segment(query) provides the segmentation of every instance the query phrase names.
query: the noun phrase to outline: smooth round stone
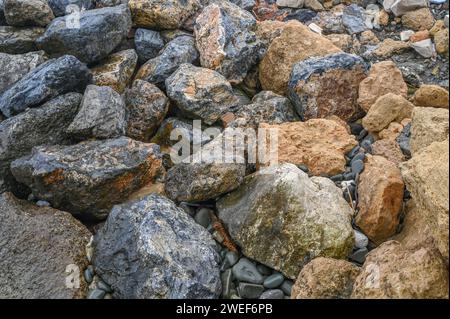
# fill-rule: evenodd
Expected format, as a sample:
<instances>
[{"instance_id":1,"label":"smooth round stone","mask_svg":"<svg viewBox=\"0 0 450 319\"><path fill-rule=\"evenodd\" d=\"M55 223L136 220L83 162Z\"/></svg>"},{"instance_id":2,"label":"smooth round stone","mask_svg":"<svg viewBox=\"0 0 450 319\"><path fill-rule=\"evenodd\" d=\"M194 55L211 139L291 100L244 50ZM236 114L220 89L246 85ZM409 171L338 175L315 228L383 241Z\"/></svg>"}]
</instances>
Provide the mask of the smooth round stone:
<instances>
[{"instance_id":1,"label":"smooth round stone","mask_svg":"<svg viewBox=\"0 0 450 319\"><path fill-rule=\"evenodd\" d=\"M352 172L348 172L350 173L345 173L344 175L344 179L345 181L354 180L356 176L356 174Z\"/></svg>"},{"instance_id":2,"label":"smooth round stone","mask_svg":"<svg viewBox=\"0 0 450 319\"><path fill-rule=\"evenodd\" d=\"M279 273L276 273L266 278L263 283L263 286L270 289L279 287L284 281L284 277L283 275Z\"/></svg>"},{"instance_id":3,"label":"smooth round stone","mask_svg":"<svg viewBox=\"0 0 450 319\"><path fill-rule=\"evenodd\" d=\"M256 284L262 284L264 280L262 276L258 271L255 265L247 259L245 258L241 258L238 263L235 264L232 269L233 274L235 278L239 281Z\"/></svg>"},{"instance_id":4,"label":"smooth round stone","mask_svg":"<svg viewBox=\"0 0 450 319\"><path fill-rule=\"evenodd\" d=\"M195 210L190 206L186 203L185 202L181 202L179 205L179 207L183 209L188 215L193 216L195 215Z\"/></svg>"},{"instance_id":5,"label":"smooth round stone","mask_svg":"<svg viewBox=\"0 0 450 319\"><path fill-rule=\"evenodd\" d=\"M293 288L293 282L290 280L285 280L282 284L280 288L286 295L291 296L292 286Z\"/></svg>"},{"instance_id":6,"label":"smooth round stone","mask_svg":"<svg viewBox=\"0 0 450 319\"><path fill-rule=\"evenodd\" d=\"M343 174L337 174L339 175L332 176L330 179L334 182L340 182L344 180L344 178Z\"/></svg>"},{"instance_id":7,"label":"smooth round stone","mask_svg":"<svg viewBox=\"0 0 450 319\"><path fill-rule=\"evenodd\" d=\"M297 167L304 172L307 173L309 172L309 168L307 166L303 165L298 165Z\"/></svg>"},{"instance_id":8,"label":"smooth round stone","mask_svg":"<svg viewBox=\"0 0 450 319\"><path fill-rule=\"evenodd\" d=\"M368 131L364 129L363 129L358 136L358 138L356 138L360 141L364 139L368 134Z\"/></svg>"},{"instance_id":9,"label":"smooth round stone","mask_svg":"<svg viewBox=\"0 0 450 319\"><path fill-rule=\"evenodd\" d=\"M103 281L101 280L100 279L97 285L97 288L102 290L108 293L111 293L112 291L111 287Z\"/></svg>"},{"instance_id":10,"label":"smooth round stone","mask_svg":"<svg viewBox=\"0 0 450 319\"><path fill-rule=\"evenodd\" d=\"M222 286L222 297L226 299L230 298L232 290L232 283L233 277L231 269L229 269L227 270L221 274Z\"/></svg>"},{"instance_id":11,"label":"smooth round stone","mask_svg":"<svg viewBox=\"0 0 450 319\"><path fill-rule=\"evenodd\" d=\"M231 251L226 253L225 258L228 262L230 266L231 267L235 265L238 262L239 258L238 254L235 252L231 252Z\"/></svg>"},{"instance_id":12,"label":"smooth round stone","mask_svg":"<svg viewBox=\"0 0 450 319\"><path fill-rule=\"evenodd\" d=\"M40 200L36 202L36 205L39 207L49 207L51 206L49 202L41 200Z\"/></svg>"},{"instance_id":13,"label":"smooth round stone","mask_svg":"<svg viewBox=\"0 0 450 319\"><path fill-rule=\"evenodd\" d=\"M361 148L359 147L361 146L357 146L355 147L348 153L348 157L351 158L355 157L358 153Z\"/></svg>"},{"instance_id":14,"label":"smooth round stone","mask_svg":"<svg viewBox=\"0 0 450 319\"><path fill-rule=\"evenodd\" d=\"M271 269L268 267L264 265L260 264L259 264L256 266L259 273L264 276L267 276L272 274L272 269Z\"/></svg>"},{"instance_id":15,"label":"smooth round stone","mask_svg":"<svg viewBox=\"0 0 450 319\"><path fill-rule=\"evenodd\" d=\"M355 247L359 248L360 249L367 247L369 243L369 241L366 235L357 230L354 230L355 240Z\"/></svg>"},{"instance_id":16,"label":"smooth round stone","mask_svg":"<svg viewBox=\"0 0 450 319\"><path fill-rule=\"evenodd\" d=\"M246 299L258 299L264 291L264 287L261 285L246 283L240 283L238 288L240 297Z\"/></svg>"},{"instance_id":17,"label":"smooth round stone","mask_svg":"<svg viewBox=\"0 0 450 319\"><path fill-rule=\"evenodd\" d=\"M103 299L105 297L106 293L104 290L98 289L94 289L90 291L87 297L87 299Z\"/></svg>"},{"instance_id":18,"label":"smooth round stone","mask_svg":"<svg viewBox=\"0 0 450 319\"><path fill-rule=\"evenodd\" d=\"M194 218L196 222L205 228L209 228L208 227L211 223L212 219L211 216L213 213L214 212L210 209L206 208L201 208L196 214Z\"/></svg>"},{"instance_id":19,"label":"smooth round stone","mask_svg":"<svg viewBox=\"0 0 450 319\"><path fill-rule=\"evenodd\" d=\"M272 289L264 291L259 298L260 299L284 299L284 293L282 290L278 289Z\"/></svg>"},{"instance_id":20,"label":"smooth round stone","mask_svg":"<svg viewBox=\"0 0 450 319\"><path fill-rule=\"evenodd\" d=\"M352 135L354 135L359 136L359 135L364 128L363 128L362 124L358 123L351 123L349 124L351 131Z\"/></svg>"},{"instance_id":21,"label":"smooth round stone","mask_svg":"<svg viewBox=\"0 0 450 319\"><path fill-rule=\"evenodd\" d=\"M90 284L93 280L93 276L94 276L92 272L91 272L88 267L84 272L84 277L86 282Z\"/></svg>"},{"instance_id":22,"label":"smooth round stone","mask_svg":"<svg viewBox=\"0 0 450 319\"><path fill-rule=\"evenodd\" d=\"M361 160L354 160L356 161L352 161L351 165L352 171L352 173L356 175L361 173L364 169L364 162Z\"/></svg>"},{"instance_id":23,"label":"smooth round stone","mask_svg":"<svg viewBox=\"0 0 450 319\"><path fill-rule=\"evenodd\" d=\"M366 156L364 152L359 152L353 157L352 162L359 160L364 161Z\"/></svg>"},{"instance_id":24,"label":"smooth round stone","mask_svg":"<svg viewBox=\"0 0 450 319\"><path fill-rule=\"evenodd\" d=\"M372 144L373 144L375 140L374 140L373 136L369 135L360 143L360 146L368 152L372 152Z\"/></svg>"},{"instance_id":25,"label":"smooth round stone","mask_svg":"<svg viewBox=\"0 0 450 319\"><path fill-rule=\"evenodd\" d=\"M366 248L361 248L363 249L359 249L350 256L350 260L351 260L359 264L364 264L366 257L368 253L368 249Z\"/></svg>"}]
</instances>

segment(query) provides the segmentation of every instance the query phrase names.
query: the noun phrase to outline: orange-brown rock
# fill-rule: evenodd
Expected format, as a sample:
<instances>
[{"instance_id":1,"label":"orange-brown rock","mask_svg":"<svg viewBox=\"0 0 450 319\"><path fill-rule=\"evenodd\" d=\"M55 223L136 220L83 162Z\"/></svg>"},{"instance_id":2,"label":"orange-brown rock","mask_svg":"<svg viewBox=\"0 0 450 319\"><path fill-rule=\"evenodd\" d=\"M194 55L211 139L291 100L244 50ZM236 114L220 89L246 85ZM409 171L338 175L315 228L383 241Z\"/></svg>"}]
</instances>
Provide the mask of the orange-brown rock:
<instances>
[{"instance_id":1,"label":"orange-brown rock","mask_svg":"<svg viewBox=\"0 0 450 319\"><path fill-rule=\"evenodd\" d=\"M383 59L389 58L390 57L394 54L398 54L403 52L409 49L409 47L408 43L401 41L397 41L390 38L388 38L382 41L372 53L373 56Z\"/></svg>"},{"instance_id":2,"label":"orange-brown rock","mask_svg":"<svg viewBox=\"0 0 450 319\"><path fill-rule=\"evenodd\" d=\"M404 127L407 124L403 125L395 122L391 122L388 127L380 132L379 133L378 135L380 139L382 139L395 140L399 135L402 131Z\"/></svg>"},{"instance_id":3,"label":"orange-brown rock","mask_svg":"<svg viewBox=\"0 0 450 319\"><path fill-rule=\"evenodd\" d=\"M393 163L381 156L368 156L365 164L365 168L360 177L358 188L358 194L359 198L358 207L359 212L355 220L357 226L376 244L380 244L391 236L395 234L399 221L399 217L402 209L404 190L404 183L399 168Z\"/></svg>"},{"instance_id":4,"label":"orange-brown rock","mask_svg":"<svg viewBox=\"0 0 450 319\"><path fill-rule=\"evenodd\" d=\"M383 139L379 140L372 144L372 154L381 156L394 163L397 165L406 160L406 159L398 144L395 140L389 139Z\"/></svg>"},{"instance_id":5,"label":"orange-brown rock","mask_svg":"<svg viewBox=\"0 0 450 319\"><path fill-rule=\"evenodd\" d=\"M415 93L412 100L415 105L424 107L449 108L449 92L445 89L437 85L422 85Z\"/></svg>"},{"instance_id":6,"label":"orange-brown rock","mask_svg":"<svg viewBox=\"0 0 450 319\"><path fill-rule=\"evenodd\" d=\"M411 36L409 40L412 42L417 42L430 38L430 34L428 30L422 30L415 33Z\"/></svg>"},{"instance_id":7,"label":"orange-brown rock","mask_svg":"<svg viewBox=\"0 0 450 319\"><path fill-rule=\"evenodd\" d=\"M332 176L344 172L346 161L344 155L357 145L357 142L353 136L348 133L345 127L333 120L319 119L314 119L304 122L294 122L277 125L260 124L260 128L271 129L278 129L278 163L290 163L298 165L306 165L313 175L327 175Z\"/></svg>"},{"instance_id":8,"label":"orange-brown rock","mask_svg":"<svg viewBox=\"0 0 450 319\"><path fill-rule=\"evenodd\" d=\"M405 97L407 96L407 86L404 80L401 72L392 61L383 61L373 65L367 78L361 82L359 89L359 95L358 102L363 109L367 112L376 101L380 97L388 93L393 93Z\"/></svg>"},{"instance_id":9,"label":"orange-brown rock","mask_svg":"<svg viewBox=\"0 0 450 319\"><path fill-rule=\"evenodd\" d=\"M447 28L445 29L437 32L434 36L434 40L436 48L437 53L445 55L448 55L449 49L449 31Z\"/></svg>"},{"instance_id":10,"label":"orange-brown rock","mask_svg":"<svg viewBox=\"0 0 450 319\"><path fill-rule=\"evenodd\" d=\"M365 30L367 31L363 31L360 35L360 43L364 45L370 44L371 45L375 45L379 43L380 41L375 34L375 33L370 30Z\"/></svg>"},{"instance_id":11,"label":"orange-brown rock","mask_svg":"<svg viewBox=\"0 0 450 319\"><path fill-rule=\"evenodd\" d=\"M402 16L402 23L405 27L416 31L423 30L428 30L432 28L435 22L434 18L429 8L422 8L417 10L407 12L407 13Z\"/></svg>"}]
</instances>

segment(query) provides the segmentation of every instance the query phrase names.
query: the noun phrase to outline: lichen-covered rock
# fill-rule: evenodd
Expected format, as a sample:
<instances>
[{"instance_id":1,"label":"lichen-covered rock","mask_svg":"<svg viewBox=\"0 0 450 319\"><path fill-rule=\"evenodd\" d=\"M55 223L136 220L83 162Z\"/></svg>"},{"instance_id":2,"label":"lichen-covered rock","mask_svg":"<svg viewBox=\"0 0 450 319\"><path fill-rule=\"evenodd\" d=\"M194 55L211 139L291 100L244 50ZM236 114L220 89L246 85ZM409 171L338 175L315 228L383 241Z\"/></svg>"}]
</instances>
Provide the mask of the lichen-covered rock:
<instances>
[{"instance_id":1,"label":"lichen-covered rock","mask_svg":"<svg viewBox=\"0 0 450 319\"><path fill-rule=\"evenodd\" d=\"M40 27L22 28L15 27L9 26L0 26L0 52L11 54L21 54L26 53L37 50L36 41L45 31L45 29Z\"/></svg>"},{"instance_id":2,"label":"lichen-covered rock","mask_svg":"<svg viewBox=\"0 0 450 319\"><path fill-rule=\"evenodd\" d=\"M400 71L392 61L383 61L378 63L373 64L370 70L369 76L360 83L358 103L366 112L369 111L370 107L375 103L378 98L388 93L392 93L407 98L407 86L403 78L402 72Z\"/></svg>"},{"instance_id":3,"label":"lichen-covered rock","mask_svg":"<svg viewBox=\"0 0 450 319\"><path fill-rule=\"evenodd\" d=\"M110 87L101 87L93 85L89 85L84 93L80 109L73 121L67 129L67 133L81 140L90 138L105 139L119 137L125 135L126 125L126 115L125 104L122 97Z\"/></svg>"},{"instance_id":4,"label":"lichen-covered rock","mask_svg":"<svg viewBox=\"0 0 450 319\"><path fill-rule=\"evenodd\" d=\"M385 158L389 161L397 165L406 160L406 158L398 144L395 139L382 139L374 142L371 146L373 155L377 155L381 156Z\"/></svg>"},{"instance_id":5,"label":"lichen-covered rock","mask_svg":"<svg viewBox=\"0 0 450 319\"><path fill-rule=\"evenodd\" d=\"M409 299L413 298L422 299L448 298L448 271L438 251L428 246L407 249L396 241L389 241L369 253L359 275L356 279L353 287L352 298L357 299Z\"/></svg>"},{"instance_id":6,"label":"lichen-covered rock","mask_svg":"<svg viewBox=\"0 0 450 319\"><path fill-rule=\"evenodd\" d=\"M67 15L77 11L87 10L94 9L96 0L47 0L48 4L56 17Z\"/></svg>"},{"instance_id":7,"label":"lichen-covered rock","mask_svg":"<svg viewBox=\"0 0 450 319\"><path fill-rule=\"evenodd\" d=\"M191 36L185 35L187 36L178 36L167 44L157 57L149 60L140 68L136 76L136 79L141 79L154 84L163 86L166 79L176 71L181 64L186 63L195 63L198 59L199 55L195 45L195 39Z\"/></svg>"},{"instance_id":8,"label":"lichen-covered rock","mask_svg":"<svg viewBox=\"0 0 450 319\"><path fill-rule=\"evenodd\" d=\"M289 97L294 104L299 115L305 120L316 118L324 118L331 115L335 115L346 121L353 121L361 117L364 113L357 103L358 95L358 89L361 82L366 77L368 66L363 59L355 55L344 53L338 53L323 57L307 59L295 64L292 70L288 87Z\"/></svg>"},{"instance_id":9,"label":"lichen-covered rock","mask_svg":"<svg viewBox=\"0 0 450 319\"><path fill-rule=\"evenodd\" d=\"M148 142L162 123L169 109L169 100L163 92L153 84L140 80L136 80L130 89L126 91L125 100L127 111L127 136L139 141Z\"/></svg>"},{"instance_id":10,"label":"lichen-covered rock","mask_svg":"<svg viewBox=\"0 0 450 319\"><path fill-rule=\"evenodd\" d=\"M137 54L139 58L140 63L144 63L151 59L155 58L163 48L165 44L164 40L159 32L142 28L138 28L135 33L134 41L136 49Z\"/></svg>"},{"instance_id":11,"label":"lichen-covered rock","mask_svg":"<svg viewBox=\"0 0 450 319\"><path fill-rule=\"evenodd\" d=\"M69 214L49 207L39 207L25 201L19 200L9 193L0 194L0 241L1 245L0 256L0 266L3 270L0 274L0 298L11 299L77 299L86 297L87 285L83 277L83 272L88 264L85 248L89 241L91 234L83 225Z\"/></svg>"},{"instance_id":12,"label":"lichen-covered rock","mask_svg":"<svg viewBox=\"0 0 450 319\"><path fill-rule=\"evenodd\" d=\"M207 124L212 124L233 107L238 105L238 98L236 97L230 84L221 74L209 69L194 66L190 64L182 64L175 73L172 74L166 81L167 94L170 99L174 101L180 110L187 116L191 118L200 118Z\"/></svg>"},{"instance_id":13,"label":"lichen-covered rock","mask_svg":"<svg viewBox=\"0 0 450 319\"><path fill-rule=\"evenodd\" d=\"M435 20L429 8L423 8L408 12L402 16L402 23L404 27L417 31L422 30L428 30L432 28L434 24Z\"/></svg>"},{"instance_id":14,"label":"lichen-covered rock","mask_svg":"<svg viewBox=\"0 0 450 319\"><path fill-rule=\"evenodd\" d=\"M308 263L300 272L292 289L291 298L298 299L348 299L352 292L354 282L360 271L358 267L348 261L319 257Z\"/></svg>"},{"instance_id":15,"label":"lichen-covered rock","mask_svg":"<svg viewBox=\"0 0 450 319\"><path fill-rule=\"evenodd\" d=\"M355 220L356 224L368 237L372 241L376 244L380 244L391 236L395 234L398 225L403 202L404 188L404 184L400 170L395 164L380 156L367 156L364 170L360 177L358 187L358 207L359 211Z\"/></svg>"},{"instance_id":16,"label":"lichen-covered rock","mask_svg":"<svg viewBox=\"0 0 450 319\"><path fill-rule=\"evenodd\" d=\"M131 193L155 180L161 172L161 155L157 145L138 142L124 137L102 141L89 141L70 146L51 146L35 147L30 155L14 161L11 165L11 170L16 180L30 187L35 197L49 202L53 207L62 209L83 217L101 219L106 217L112 206L125 200Z\"/></svg>"},{"instance_id":17,"label":"lichen-covered rock","mask_svg":"<svg viewBox=\"0 0 450 319\"><path fill-rule=\"evenodd\" d=\"M93 84L100 86L109 86L119 93L123 93L125 89L128 85L134 73L137 63L138 57L134 49L129 49L112 54L102 61L98 65L91 69L93 76Z\"/></svg>"},{"instance_id":18,"label":"lichen-covered rock","mask_svg":"<svg viewBox=\"0 0 450 319\"><path fill-rule=\"evenodd\" d=\"M236 190L220 199L217 203L219 215L234 241L239 245L246 256L275 269L292 279L296 278L303 266L313 259L320 256L340 259L345 258L352 250L354 243L353 231L351 225L352 210L342 196L342 191L336 187L332 181L326 178L318 177L308 178L307 174L291 164L283 164L279 166L273 166L246 177L243 184Z\"/></svg>"},{"instance_id":19,"label":"lichen-covered rock","mask_svg":"<svg viewBox=\"0 0 450 319\"><path fill-rule=\"evenodd\" d=\"M264 90L269 90L282 95L286 95L290 74L295 63L313 57L318 57L342 51L335 46L327 39L313 32L306 26L296 21L289 21L286 25L280 35L273 40L270 45L266 54L262 60L259 67L261 84Z\"/></svg>"},{"instance_id":20,"label":"lichen-covered rock","mask_svg":"<svg viewBox=\"0 0 450 319\"><path fill-rule=\"evenodd\" d=\"M155 194L151 194L143 199L116 206L112 209L106 223L95 236L93 244L94 249L93 262L96 272L114 289L113 296L117 298L160 299L203 299L218 298L221 292L221 284L219 266L220 258L215 249L215 243L210 234L174 203L166 198Z\"/></svg>"},{"instance_id":21,"label":"lichen-covered rock","mask_svg":"<svg viewBox=\"0 0 450 319\"><path fill-rule=\"evenodd\" d=\"M200 54L200 62L203 67L217 71L226 77L230 83L235 84L242 82L249 70L258 62L262 52L263 45L257 38L255 34L256 28L256 20L250 13L227 1L218 1L206 7L197 18L196 23L194 28L196 40L196 44Z\"/></svg>"},{"instance_id":22,"label":"lichen-covered rock","mask_svg":"<svg viewBox=\"0 0 450 319\"><path fill-rule=\"evenodd\" d=\"M37 51L24 54L12 55L4 53L0 53L0 69L2 72L0 75L0 94L7 88L15 83L32 70L47 60L44 51Z\"/></svg>"},{"instance_id":23,"label":"lichen-covered rock","mask_svg":"<svg viewBox=\"0 0 450 319\"><path fill-rule=\"evenodd\" d=\"M285 123L277 125L260 124L260 128L267 129L276 129L278 133L278 163L290 163L298 165L305 165L313 175L324 175L333 176L345 171L346 162L345 158L345 154L352 150L358 143L354 137L347 132L347 128L335 121L327 119L314 119L304 122L299 122Z\"/></svg>"},{"instance_id":24,"label":"lichen-covered rock","mask_svg":"<svg viewBox=\"0 0 450 319\"><path fill-rule=\"evenodd\" d=\"M415 105L423 107L449 108L449 91L437 85L421 85L417 91L415 92L412 100Z\"/></svg>"},{"instance_id":25,"label":"lichen-covered rock","mask_svg":"<svg viewBox=\"0 0 450 319\"><path fill-rule=\"evenodd\" d=\"M6 90L0 97L0 110L7 118L23 112L26 108L39 106L40 104L59 95L74 91L77 92L83 92L86 86L91 82L92 76L89 70L86 66L73 56L66 55L57 59L52 59L38 66Z\"/></svg>"},{"instance_id":26,"label":"lichen-covered rock","mask_svg":"<svg viewBox=\"0 0 450 319\"><path fill-rule=\"evenodd\" d=\"M362 120L362 124L365 129L370 132L379 132L386 128L393 121L400 123L404 118L411 118L412 112L415 106L403 97L392 93L389 93L378 98L375 103L371 106L366 115Z\"/></svg>"},{"instance_id":27,"label":"lichen-covered rock","mask_svg":"<svg viewBox=\"0 0 450 319\"><path fill-rule=\"evenodd\" d=\"M6 20L7 24L13 26L36 26L45 27L54 19L54 15L46 0L4 0L4 13Z\"/></svg>"},{"instance_id":28,"label":"lichen-covered rock","mask_svg":"<svg viewBox=\"0 0 450 319\"><path fill-rule=\"evenodd\" d=\"M11 174L9 168L10 163L14 160L28 154L34 146L45 145L65 144L68 140L68 136L65 131L77 113L83 95L76 93L70 93L58 97L50 101L38 108L34 108L18 115L0 122L0 138L1 142L0 153L0 193L8 188L8 184L14 182Z\"/></svg>"},{"instance_id":29,"label":"lichen-covered rock","mask_svg":"<svg viewBox=\"0 0 450 319\"><path fill-rule=\"evenodd\" d=\"M72 54L82 61L88 63L96 62L108 56L122 41L127 35L131 28L131 15L127 5L120 5L121 6L103 8L83 11L79 13L79 19L74 20L72 16L65 16L54 19L45 32L36 42L38 47L43 50L52 55Z\"/></svg>"}]
</instances>

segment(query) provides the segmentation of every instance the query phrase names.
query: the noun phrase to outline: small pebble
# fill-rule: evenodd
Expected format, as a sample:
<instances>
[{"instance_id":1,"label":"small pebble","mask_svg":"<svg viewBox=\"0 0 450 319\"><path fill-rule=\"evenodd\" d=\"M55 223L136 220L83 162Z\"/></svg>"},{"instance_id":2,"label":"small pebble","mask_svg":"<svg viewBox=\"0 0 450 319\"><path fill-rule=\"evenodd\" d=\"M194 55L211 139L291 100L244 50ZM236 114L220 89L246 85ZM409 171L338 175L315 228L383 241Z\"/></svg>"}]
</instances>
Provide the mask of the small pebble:
<instances>
[{"instance_id":1,"label":"small pebble","mask_svg":"<svg viewBox=\"0 0 450 319\"><path fill-rule=\"evenodd\" d=\"M344 180L344 178L343 174L339 174L337 175L333 176L330 178L333 182L337 183L335 182L340 182Z\"/></svg>"},{"instance_id":2,"label":"small pebble","mask_svg":"<svg viewBox=\"0 0 450 319\"><path fill-rule=\"evenodd\" d=\"M359 264L363 264L365 261L366 256L368 253L368 249L366 248L363 248L359 249L350 256L350 260L351 260Z\"/></svg>"},{"instance_id":3,"label":"small pebble","mask_svg":"<svg viewBox=\"0 0 450 319\"><path fill-rule=\"evenodd\" d=\"M41 200L40 200L36 202L36 205L40 207L49 207L51 206L49 202Z\"/></svg>"},{"instance_id":4,"label":"small pebble","mask_svg":"<svg viewBox=\"0 0 450 319\"><path fill-rule=\"evenodd\" d=\"M240 297L246 299L258 299L264 291L264 287L261 285L245 283L240 283L238 288Z\"/></svg>"},{"instance_id":5,"label":"small pebble","mask_svg":"<svg viewBox=\"0 0 450 319\"><path fill-rule=\"evenodd\" d=\"M359 147L361 146L357 146L355 147L348 153L348 157L351 158L355 157L358 153L361 148Z\"/></svg>"},{"instance_id":6,"label":"small pebble","mask_svg":"<svg viewBox=\"0 0 450 319\"><path fill-rule=\"evenodd\" d=\"M93 280L94 275L92 271L89 269L89 265L88 267L84 272L84 277L86 281L86 282L90 284Z\"/></svg>"},{"instance_id":7,"label":"small pebble","mask_svg":"<svg viewBox=\"0 0 450 319\"><path fill-rule=\"evenodd\" d=\"M351 123L349 124L352 135L359 136L359 135L364 128L363 128L362 124L358 123Z\"/></svg>"},{"instance_id":8,"label":"small pebble","mask_svg":"<svg viewBox=\"0 0 450 319\"><path fill-rule=\"evenodd\" d=\"M196 222L205 228L209 228L208 227L211 223L212 219L211 217L213 213L214 212L210 209L206 208L201 208L196 214L194 218Z\"/></svg>"},{"instance_id":9,"label":"small pebble","mask_svg":"<svg viewBox=\"0 0 450 319\"><path fill-rule=\"evenodd\" d=\"M257 267L258 272L262 275L264 276L268 276L268 275L272 274L272 270L268 267L264 265L260 264L258 264Z\"/></svg>"},{"instance_id":10,"label":"small pebble","mask_svg":"<svg viewBox=\"0 0 450 319\"><path fill-rule=\"evenodd\" d=\"M290 280L285 280L282 284L280 288L286 295L291 296L292 286L293 288L293 282Z\"/></svg>"},{"instance_id":11,"label":"small pebble","mask_svg":"<svg viewBox=\"0 0 450 319\"><path fill-rule=\"evenodd\" d=\"M235 278L239 281L256 284L262 284L264 280L262 276L258 271L256 267L252 262L245 258L241 258L238 263L235 264L232 269L233 274Z\"/></svg>"},{"instance_id":12,"label":"small pebble","mask_svg":"<svg viewBox=\"0 0 450 319\"><path fill-rule=\"evenodd\" d=\"M356 175L361 173L364 169L364 162L361 160L354 160L356 161L352 161L351 165L352 173Z\"/></svg>"},{"instance_id":13,"label":"small pebble","mask_svg":"<svg viewBox=\"0 0 450 319\"><path fill-rule=\"evenodd\" d=\"M297 167L301 170L306 173L309 173L309 170L307 166L303 165L297 165Z\"/></svg>"},{"instance_id":14,"label":"small pebble","mask_svg":"<svg viewBox=\"0 0 450 319\"><path fill-rule=\"evenodd\" d=\"M222 296L223 298L228 299L231 297L231 293L232 283L233 277L231 269L229 269L227 270L221 274L222 284Z\"/></svg>"},{"instance_id":15,"label":"small pebble","mask_svg":"<svg viewBox=\"0 0 450 319\"><path fill-rule=\"evenodd\" d=\"M193 216L195 215L195 209L190 206L186 203L185 202L181 202L179 205L179 207L183 209L188 215Z\"/></svg>"},{"instance_id":16,"label":"small pebble","mask_svg":"<svg viewBox=\"0 0 450 319\"><path fill-rule=\"evenodd\" d=\"M351 180L355 180L356 174L352 172L348 172L350 173L346 173L342 176L344 176L344 180L347 181Z\"/></svg>"},{"instance_id":17,"label":"small pebble","mask_svg":"<svg viewBox=\"0 0 450 319\"><path fill-rule=\"evenodd\" d=\"M283 275L279 273L276 273L268 277L264 280L263 287L271 289L279 287L284 281L284 277Z\"/></svg>"},{"instance_id":18,"label":"small pebble","mask_svg":"<svg viewBox=\"0 0 450 319\"><path fill-rule=\"evenodd\" d=\"M226 259L230 265L231 268L233 266L238 262L239 258L238 254L235 252L230 252L232 251L228 252L227 253L225 256Z\"/></svg>"},{"instance_id":19,"label":"small pebble","mask_svg":"<svg viewBox=\"0 0 450 319\"><path fill-rule=\"evenodd\" d=\"M101 280L100 279L97 285L98 289L100 289L108 293L111 293L112 291L111 287L103 281Z\"/></svg>"},{"instance_id":20,"label":"small pebble","mask_svg":"<svg viewBox=\"0 0 450 319\"><path fill-rule=\"evenodd\" d=\"M112 294L109 293L105 294L105 295L103 299L113 299L113 298Z\"/></svg>"},{"instance_id":21,"label":"small pebble","mask_svg":"<svg viewBox=\"0 0 450 319\"><path fill-rule=\"evenodd\" d=\"M357 230L354 230L355 240L355 247L359 248L360 249L367 247L369 243L369 241L366 235Z\"/></svg>"},{"instance_id":22,"label":"small pebble","mask_svg":"<svg viewBox=\"0 0 450 319\"><path fill-rule=\"evenodd\" d=\"M99 289L94 289L90 291L87 297L87 299L103 299L106 294L107 293L103 290Z\"/></svg>"},{"instance_id":23,"label":"small pebble","mask_svg":"<svg viewBox=\"0 0 450 319\"><path fill-rule=\"evenodd\" d=\"M269 289L262 293L259 299L284 299L284 293L282 290L278 289Z\"/></svg>"},{"instance_id":24,"label":"small pebble","mask_svg":"<svg viewBox=\"0 0 450 319\"><path fill-rule=\"evenodd\" d=\"M357 139L359 140L357 141L360 141L364 139L368 134L368 131L364 129L360 132L360 133Z\"/></svg>"}]
</instances>

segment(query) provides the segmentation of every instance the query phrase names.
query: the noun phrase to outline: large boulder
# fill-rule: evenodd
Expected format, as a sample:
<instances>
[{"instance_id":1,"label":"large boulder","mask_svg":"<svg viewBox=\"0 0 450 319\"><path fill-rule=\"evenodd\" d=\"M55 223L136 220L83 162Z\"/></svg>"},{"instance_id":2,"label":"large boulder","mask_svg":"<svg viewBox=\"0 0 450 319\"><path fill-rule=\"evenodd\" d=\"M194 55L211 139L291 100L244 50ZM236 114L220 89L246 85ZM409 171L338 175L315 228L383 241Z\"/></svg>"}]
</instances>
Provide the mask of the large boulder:
<instances>
[{"instance_id":1,"label":"large boulder","mask_svg":"<svg viewBox=\"0 0 450 319\"><path fill-rule=\"evenodd\" d=\"M4 0L4 13L6 20L7 24L13 26L34 26L45 27L54 19L54 15L46 0Z\"/></svg>"},{"instance_id":2,"label":"large boulder","mask_svg":"<svg viewBox=\"0 0 450 319\"><path fill-rule=\"evenodd\" d=\"M45 29L38 27L24 28L8 26L0 26L0 52L11 54L21 54L26 53L37 50L36 41L45 31Z\"/></svg>"},{"instance_id":3,"label":"large boulder","mask_svg":"<svg viewBox=\"0 0 450 319\"><path fill-rule=\"evenodd\" d=\"M296 63L293 68L288 86L289 97L294 104L299 115L305 120L316 118L324 118L328 116L335 115L346 121L353 121L363 116L363 112L357 103L359 86L362 80L366 78L366 74L368 70L368 66L364 60L358 56L345 53L337 53L328 56L316 58L312 58Z\"/></svg>"},{"instance_id":4,"label":"large boulder","mask_svg":"<svg viewBox=\"0 0 450 319\"><path fill-rule=\"evenodd\" d=\"M83 272L88 264L85 248L91 236L90 232L78 221L68 213L47 207L38 207L25 201L19 200L9 193L0 194L0 266L2 270L0 274L0 298L13 299L61 299L86 298L87 284L84 279Z\"/></svg>"},{"instance_id":5,"label":"large boulder","mask_svg":"<svg viewBox=\"0 0 450 319\"><path fill-rule=\"evenodd\" d=\"M52 203L52 207L64 209L78 216L89 218L102 219L106 217L112 206L123 201L133 192L155 180L161 172L161 155L157 145L138 142L122 137L103 141L89 141L70 146L51 146L35 147L30 155L15 160L11 165L11 170L16 180L30 187L35 197Z\"/></svg>"},{"instance_id":6,"label":"large boulder","mask_svg":"<svg viewBox=\"0 0 450 319\"><path fill-rule=\"evenodd\" d=\"M52 55L70 54L75 56L83 62L90 63L98 61L109 55L121 42L127 35L131 28L131 14L126 4L114 7L110 7L83 11L79 12L79 18L75 22L72 16L65 16L54 19L45 32L37 41L38 47Z\"/></svg>"},{"instance_id":7,"label":"large boulder","mask_svg":"<svg viewBox=\"0 0 450 319\"><path fill-rule=\"evenodd\" d=\"M143 199L115 206L112 210L105 224L95 236L93 244L94 249L93 262L96 271L114 290L114 298L159 299L203 299L218 298L221 291L219 264L220 258L216 251L215 243L210 234L181 209L168 199L159 195L151 194Z\"/></svg>"},{"instance_id":8,"label":"large boulder","mask_svg":"<svg viewBox=\"0 0 450 319\"><path fill-rule=\"evenodd\" d=\"M233 240L240 246L244 255L279 271L288 277L294 279L305 264L319 256L341 259L346 258L353 248L354 242L354 236L351 221L353 212L343 197L342 192L331 180L321 177L310 178L293 164L284 164L264 169L246 177L242 185L236 190L226 195L217 202L217 206L220 218L224 223Z\"/></svg>"},{"instance_id":9,"label":"large boulder","mask_svg":"<svg viewBox=\"0 0 450 319\"><path fill-rule=\"evenodd\" d=\"M90 83L92 76L89 70L86 66L73 56L67 55L57 59L53 59L46 62L34 69L5 91L0 97L0 110L6 117L10 117L20 113L30 107L36 107L46 101L59 95L74 91L79 92L83 92L86 86Z\"/></svg>"}]
</instances>

